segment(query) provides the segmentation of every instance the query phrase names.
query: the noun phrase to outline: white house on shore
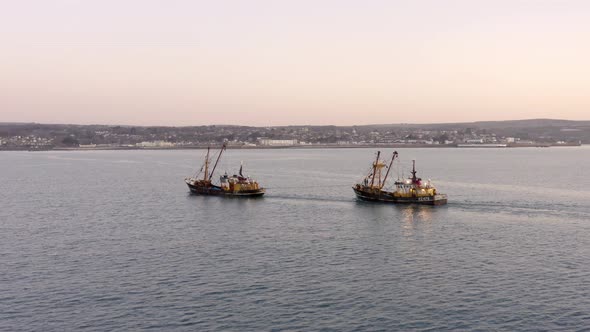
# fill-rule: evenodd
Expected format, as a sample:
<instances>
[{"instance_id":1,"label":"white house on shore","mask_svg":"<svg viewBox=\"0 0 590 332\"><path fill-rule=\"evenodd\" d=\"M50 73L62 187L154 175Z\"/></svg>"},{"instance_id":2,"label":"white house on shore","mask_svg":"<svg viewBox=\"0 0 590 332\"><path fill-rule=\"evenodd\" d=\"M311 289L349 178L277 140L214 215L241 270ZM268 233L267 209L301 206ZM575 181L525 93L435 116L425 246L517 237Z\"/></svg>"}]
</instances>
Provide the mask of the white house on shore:
<instances>
[{"instance_id":1,"label":"white house on shore","mask_svg":"<svg viewBox=\"0 0 590 332\"><path fill-rule=\"evenodd\" d=\"M296 145L298 144L298 140L294 139L288 139L280 140L265 138L258 138L258 144L262 146L291 146Z\"/></svg>"},{"instance_id":2,"label":"white house on shore","mask_svg":"<svg viewBox=\"0 0 590 332\"><path fill-rule=\"evenodd\" d=\"M140 143L136 143L136 147L149 148L166 148L173 147L175 143L164 141L145 141Z\"/></svg>"}]
</instances>

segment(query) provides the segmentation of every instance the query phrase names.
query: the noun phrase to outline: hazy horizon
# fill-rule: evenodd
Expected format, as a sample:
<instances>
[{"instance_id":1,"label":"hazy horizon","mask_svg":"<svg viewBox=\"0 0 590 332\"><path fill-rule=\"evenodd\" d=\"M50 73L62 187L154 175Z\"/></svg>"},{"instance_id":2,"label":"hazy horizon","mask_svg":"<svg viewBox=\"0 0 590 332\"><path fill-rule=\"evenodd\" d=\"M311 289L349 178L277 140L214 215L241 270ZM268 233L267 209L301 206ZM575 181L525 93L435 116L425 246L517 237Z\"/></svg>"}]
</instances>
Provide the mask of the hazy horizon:
<instances>
[{"instance_id":1,"label":"hazy horizon","mask_svg":"<svg viewBox=\"0 0 590 332\"><path fill-rule=\"evenodd\" d=\"M136 127L186 127L209 126L234 126L267 127L288 127L307 126L311 127L322 126L376 126L399 125L441 125L464 124L487 122L508 122L531 121L557 121L580 122L590 122L590 120L551 119L547 118L533 118L529 119L496 120L489 121L485 120L452 122L418 122L396 123L369 123L344 125L326 124L319 124L309 123L307 124L297 123L282 125L270 125L266 126L260 125L252 125L225 123L197 124L169 125L153 124L155 125L144 125L129 123L89 123L85 124L81 123L44 122L38 122L34 121L28 122L18 122L0 121L0 125L5 124L9 124L24 125L28 124L49 125L63 125L67 126L71 125L76 126L113 126Z\"/></svg>"},{"instance_id":2,"label":"hazy horizon","mask_svg":"<svg viewBox=\"0 0 590 332\"><path fill-rule=\"evenodd\" d=\"M405 1L215 1L85 1L67 0L45 1L25 0L5 5L0 16L0 122L19 122L153 126L234 125L263 126L302 125L355 125L412 123L416 124L539 119L587 120L590 108L590 30L590 3L585 1L515 0L481 1L451 0L443 2L431 0Z\"/></svg>"}]
</instances>

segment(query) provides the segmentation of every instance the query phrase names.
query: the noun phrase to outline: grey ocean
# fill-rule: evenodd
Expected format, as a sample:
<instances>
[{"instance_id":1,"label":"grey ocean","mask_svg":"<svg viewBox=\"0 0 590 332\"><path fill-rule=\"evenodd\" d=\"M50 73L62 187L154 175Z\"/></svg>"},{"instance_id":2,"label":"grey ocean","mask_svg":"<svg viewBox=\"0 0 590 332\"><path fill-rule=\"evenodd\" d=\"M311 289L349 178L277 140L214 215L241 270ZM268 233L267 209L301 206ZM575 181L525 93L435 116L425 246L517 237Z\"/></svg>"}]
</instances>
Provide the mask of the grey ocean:
<instances>
[{"instance_id":1,"label":"grey ocean","mask_svg":"<svg viewBox=\"0 0 590 332\"><path fill-rule=\"evenodd\" d=\"M312 331L439 331L443 330L590 331L590 147L575 148L471 149L398 149L406 176L411 159L417 159L418 175L432 180L450 198L447 207L397 206L356 202L351 187L369 167L376 149L288 150L229 150L220 164L220 171L236 172L243 159L245 171L270 189L262 200L190 196L183 179L199 168L205 152L201 150L160 151L0 152L0 331L119 331L151 329L157 331L272 331L287 330ZM394 150L382 149L387 158Z\"/></svg>"}]
</instances>

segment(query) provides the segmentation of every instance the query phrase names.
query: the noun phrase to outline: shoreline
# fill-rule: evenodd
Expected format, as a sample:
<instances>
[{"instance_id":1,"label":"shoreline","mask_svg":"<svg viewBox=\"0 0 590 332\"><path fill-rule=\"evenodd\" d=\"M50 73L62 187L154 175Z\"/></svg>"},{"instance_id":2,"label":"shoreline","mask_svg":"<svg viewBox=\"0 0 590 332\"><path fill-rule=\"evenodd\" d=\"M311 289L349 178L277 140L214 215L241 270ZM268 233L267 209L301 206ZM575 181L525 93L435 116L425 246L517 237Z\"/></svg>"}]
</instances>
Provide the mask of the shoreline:
<instances>
[{"instance_id":1,"label":"shoreline","mask_svg":"<svg viewBox=\"0 0 590 332\"><path fill-rule=\"evenodd\" d=\"M434 148L438 149L445 148L468 149L501 149L524 148L538 148L561 147L581 147L585 144L570 143L572 144L508 144L505 146L479 146L475 145L463 146L459 146L456 144L439 144L435 145L429 144L375 144L353 145L332 145L328 144L316 145L271 146L236 146L228 145L226 149L241 150L255 150L298 149L336 149L367 148ZM201 150L217 146L218 144L213 145L201 145L177 147L132 147L126 146L116 147L112 146L108 147L93 147L89 148L83 147L60 147L47 149L41 148L26 148L0 149L0 152L7 151L26 151L30 152L53 151L92 151L141 150Z\"/></svg>"}]
</instances>

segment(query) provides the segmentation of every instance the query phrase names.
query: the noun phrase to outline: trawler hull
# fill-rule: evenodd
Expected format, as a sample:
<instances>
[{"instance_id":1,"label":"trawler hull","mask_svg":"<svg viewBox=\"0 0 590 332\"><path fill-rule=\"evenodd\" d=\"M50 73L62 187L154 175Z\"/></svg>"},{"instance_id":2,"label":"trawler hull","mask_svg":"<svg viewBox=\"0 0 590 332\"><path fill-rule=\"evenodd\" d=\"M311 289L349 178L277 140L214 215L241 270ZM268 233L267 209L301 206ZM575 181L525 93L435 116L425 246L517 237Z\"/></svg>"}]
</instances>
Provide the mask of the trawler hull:
<instances>
[{"instance_id":1,"label":"trawler hull","mask_svg":"<svg viewBox=\"0 0 590 332\"><path fill-rule=\"evenodd\" d=\"M215 186L196 186L192 184L187 182L187 186L189 187L191 193L197 195L217 196L232 197L262 197L265 193L265 189L247 190L236 191L232 192L223 190L221 187Z\"/></svg>"},{"instance_id":2,"label":"trawler hull","mask_svg":"<svg viewBox=\"0 0 590 332\"><path fill-rule=\"evenodd\" d=\"M432 205L444 205L447 203L447 199L446 195L442 194L438 194L433 196L411 197L395 197L392 193L384 191L367 191L353 187L353 189L358 199L366 201L381 202L385 203L402 204L409 204Z\"/></svg>"}]
</instances>

